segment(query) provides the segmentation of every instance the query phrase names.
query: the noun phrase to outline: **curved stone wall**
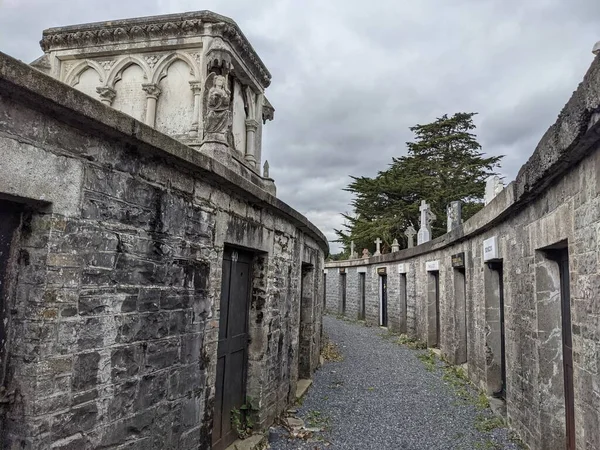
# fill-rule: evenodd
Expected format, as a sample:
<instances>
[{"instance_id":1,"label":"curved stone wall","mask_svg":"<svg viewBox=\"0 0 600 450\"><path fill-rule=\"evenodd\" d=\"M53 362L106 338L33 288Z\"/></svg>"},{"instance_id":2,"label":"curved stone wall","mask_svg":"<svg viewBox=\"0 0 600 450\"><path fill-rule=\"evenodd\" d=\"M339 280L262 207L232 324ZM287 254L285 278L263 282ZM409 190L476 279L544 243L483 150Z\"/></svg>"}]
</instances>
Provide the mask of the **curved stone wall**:
<instances>
[{"instance_id":1,"label":"curved stone wall","mask_svg":"<svg viewBox=\"0 0 600 450\"><path fill-rule=\"evenodd\" d=\"M392 330L405 333L440 348L443 355L456 364L466 364L469 377L491 395L504 396L509 421L532 449L565 448L566 430L565 369L563 358L563 339L572 331L573 379L572 383L577 449L600 448L600 380L598 361L600 341L600 270L599 266L600 200L600 60L596 58L583 81L513 182L479 213L451 232L425 244L398 252L365 259L326 263L326 303L328 311L356 318L365 313L367 324L378 325L384 322L381 288L381 276L387 276L387 323ZM571 327L561 323L570 314ZM366 303L362 307L362 284ZM567 275L561 278L561 267Z\"/></svg>"},{"instance_id":2,"label":"curved stone wall","mask_svg":"<svg viewBox=\"0 0 600 450\"><path fill-rule=\"evenodd\" d=\"M214 416L224 249L250 253L252 257L250 284L246 393L258 426L266 426L294 399L298 376L309 377L319 364L322 304L322 270L328 243L322 233L303 216L259 187L251 177L236 173L211 158L7 56L0 54L0 287L2 298L2 415L2 449L174 448L183 449L210 448Z\"/></svg>"}]
</instances>

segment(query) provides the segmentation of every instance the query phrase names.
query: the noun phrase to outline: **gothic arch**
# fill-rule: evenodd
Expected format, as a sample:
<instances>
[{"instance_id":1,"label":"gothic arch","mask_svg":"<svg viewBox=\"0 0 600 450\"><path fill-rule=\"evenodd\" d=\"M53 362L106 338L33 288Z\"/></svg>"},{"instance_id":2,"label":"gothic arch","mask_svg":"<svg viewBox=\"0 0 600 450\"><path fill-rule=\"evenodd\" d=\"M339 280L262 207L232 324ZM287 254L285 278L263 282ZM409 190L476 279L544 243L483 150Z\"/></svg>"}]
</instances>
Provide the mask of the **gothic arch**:
<instances>
[{"instance_id":1,"label":"gothic arch","mask_svg":"<svg viewBox=\"0 0 600 450\"><path fill-rule=\"evenodd\" d=\"M97 63L91 60L86 59L75 65L66 75L64 81L68 85L73 87L79 83L79 79L82 73L89 68L90 68L96 71L98 75L101 82L103 83L105 78L105 74L103 68Z\"/></svg>"},{"instance_id":2,"label":"gothic arch","mask_svg":"<svg viewBox=\"0 0 600 450\"><path fill-rule=\"evenodd\" d=\"M151 69L149 67L142 59L135 56L128 56L124 58L119 60L111 69L106 82L107 86L114 89L115 83L119 81L124 70L130 66L134 64L139 66L142 70L144 74L144 77L146 80L150 78L149 75L151 73Z\"/></svg>"},{"instance_id":3,"label":"gothic arch","mask_svg":"<svg viewBox=\"0 0 600 450\"><path fill-rule=\"evenodd\" d=\"M190 68L190 72L196 81L201 81L200 72L193 58L187 53L176 51L176 52L169 54L160 61L157 66L152 77L152 83L157 84L165 77L167 76L167 70L172 63L178 60L185 62Z\"/></svg>"}]
</instances>

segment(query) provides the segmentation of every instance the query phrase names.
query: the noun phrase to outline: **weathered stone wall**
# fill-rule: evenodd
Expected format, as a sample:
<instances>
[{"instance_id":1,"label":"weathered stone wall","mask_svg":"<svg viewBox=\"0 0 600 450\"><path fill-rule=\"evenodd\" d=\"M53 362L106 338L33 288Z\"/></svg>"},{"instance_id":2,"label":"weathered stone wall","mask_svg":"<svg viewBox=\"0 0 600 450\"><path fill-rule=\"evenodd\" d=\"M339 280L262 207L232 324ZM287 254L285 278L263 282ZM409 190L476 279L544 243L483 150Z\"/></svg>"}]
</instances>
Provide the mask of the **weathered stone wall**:
<instances>
[{"instance_id":1,"label":"weathered stone wall","mask_svg":"<svg viewBox=\"0 0 600 450\"><path fill-rule=\"evenodd\" d=\"M216 161L0 53L0 196L25 208L12 250L17 256L7 301L7 353L3 355L5 398L2 413L2 449L35 449L150 448L205 449L210 447L216 371L223 246L234 245L254 252L250 314L250 339L247 386L260 426L265 426L295 398L300 340L305 342L306 376L313 373L319 362L323 285L321 276L327 243L322 234L299 213ZM300 293L302 264L313 270L312 292L302 304L307 324L300 329Z\"/></svg>"},{"instance_id":2,"label":"weathered stone wall","mask_svg":"<svg viewBox=\"0 0 600 450\"><path fill-rule=\"evenodd\" d=\"M377 269L387 268L389 295L389 327L397 332L402 321L406 320L408 334L430 343L435 339L435 304L430 303L434 277L427 269L427 262L439 261L440 332L439 346L444 356L456 363L463 363L466 357L469 377L490 394L501 388L499 278L497 264L502 263L506 356L506 404L508 420L532 449L565 448L565 401L563 374L560 284L558 265L551 256L555 248L568 248L570 272L570 306L573 341L576 449L600 449L600 378L598 360L600 337L598 300L600 285L599 249L600 217L600 127L598 122L600 103L600 61L597 57L582 83L513 182L479 213L453 231L420 246L368 259L327 263L327 291L335 292L338 279L335 275L342 267L348 274L348 280L357 276L356 267L367 266L371 282L367 303L367 324L379 325L379 293L377 289ZM483 242L496 236L498 252L496 267L484 263ZM407 309L405 314L399 303L399 269L407 272ZM465 278L452 267L451 255L465 253ZM359 298L352 290L357 284L349 281L348 300ZM328 311L336 311L335 296L328 299Z\"/></svg>"}]
</instances>

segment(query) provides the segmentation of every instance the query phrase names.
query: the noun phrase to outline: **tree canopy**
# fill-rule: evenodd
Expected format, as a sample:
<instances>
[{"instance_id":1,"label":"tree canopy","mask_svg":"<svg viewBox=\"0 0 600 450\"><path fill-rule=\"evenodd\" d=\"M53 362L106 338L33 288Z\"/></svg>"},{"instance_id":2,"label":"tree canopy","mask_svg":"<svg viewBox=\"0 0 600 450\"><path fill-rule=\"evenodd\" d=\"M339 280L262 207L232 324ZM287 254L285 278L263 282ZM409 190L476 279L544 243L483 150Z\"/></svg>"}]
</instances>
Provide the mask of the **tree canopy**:
<instances>
[{"instance_id":1,"label":"tree canopy","mask_svg":"<svg viewBox=\"0 0 600 450\"><path fill-rule=\"evenodd\" d=\"M436 237L446 232L446 207L451 201L461 200L463 204L462 217L466 220L482 208L486 177L496 174L502 156L485 157L473 131L475 127L472 117L477 113L457 113L450 117L446 114L431 123L423 125L418 124L409 129L415 134L413 142L407 142L407 155L394 158L388 169L379 172L374 178L351 176L352 181L345 190L355 194L352 202L353 214L343 214L346 220L343 230L334 230L346 251L354 240L358 253L364 248L374 251L377 236L383 240L385 249L389 249L395 237L403 248L407 246L407 239L403 232L410 225L419 228L419 207L421 200L426 200L437 218L432 224L432 236Z\"/></svg>"}]
</instances>

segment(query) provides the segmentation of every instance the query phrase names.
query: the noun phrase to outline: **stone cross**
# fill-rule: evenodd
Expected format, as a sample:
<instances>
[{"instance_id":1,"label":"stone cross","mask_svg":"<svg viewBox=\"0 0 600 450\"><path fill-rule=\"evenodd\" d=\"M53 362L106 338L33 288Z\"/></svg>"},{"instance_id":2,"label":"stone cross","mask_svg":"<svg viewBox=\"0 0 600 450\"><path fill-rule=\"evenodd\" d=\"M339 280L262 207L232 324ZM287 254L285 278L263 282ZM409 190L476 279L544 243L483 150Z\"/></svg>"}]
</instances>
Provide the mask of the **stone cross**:
<instances>
[{"instance_id":1,"label":"stone cross","mask_svg":"<svg viewBox=\"0 0 600 450\"><path fill-rule=\"evenodd\" d=\"M420 228L417 235L417 245L427 242L431 240L431 222L437 218L430 209L430 205L427 204L425 200L422 200L420 207L421 216L421 220Z\"/></svg>"},{"instance_id":2,"label":"stone cross","mask_svg":"<svg viewBox=\"0 0 600 450\"><path fill-rule=\"evenodd\" d=\"M355 245L354 241L351 241L350 246L350 259L356 259L357 257L356 253L355 252Z\"/></svg>"},{"instance_id":3,"label":"stone cross","mask_svg":"<svg viewBox=\"0 0 600 450\"><path fill-rule=\"evenodd\" d=\"M392 248L391 249L392 253L397 252L401 249L400 248L399 243L397 239L394 239L392 244Z\"/></svg>"},{"instance_id":4,"label":"stone cross","mask_svg":"<svg viewBox=\"0 0 600 450\"><path fill-rule=\"evenodd\" d=\"M380 238L377 238L374 242L376 245L376 250L373 256L376 256L381 255L380 248L382 241Z\"/></svg>"},{"instance_id":5,"label":"stone cross","mask_svg":"<svg viewBox=\"0 0 600 450\"><path fill-rule=\"evenodd\" d=\"M407 237L407 244L408 248L410 248L414 247L414 236L418 233L415 229L411 224L405 231L405 233L404 233Z\"/></svg>"},{"instance_id":6,"label":"stone cross","mask_svg":"<svg viewBox=\"0 0 600 450\"><path fill-rule=\"evenodd\" d=\"M462 201L452 201L447 207L447 232L449 232L461 225L462 221L461 219L462 211Z\"/></svg>"}]
</instances>

